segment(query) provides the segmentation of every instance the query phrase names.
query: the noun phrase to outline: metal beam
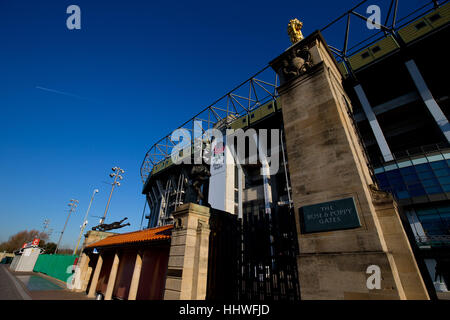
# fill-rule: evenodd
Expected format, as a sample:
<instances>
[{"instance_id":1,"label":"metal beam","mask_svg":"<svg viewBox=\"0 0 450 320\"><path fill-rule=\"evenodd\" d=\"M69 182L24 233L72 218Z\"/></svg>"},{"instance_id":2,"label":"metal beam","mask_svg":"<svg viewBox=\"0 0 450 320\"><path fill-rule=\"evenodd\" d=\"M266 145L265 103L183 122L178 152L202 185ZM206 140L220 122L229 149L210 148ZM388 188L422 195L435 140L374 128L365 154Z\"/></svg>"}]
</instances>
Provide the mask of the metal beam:
<instances>
[{"instance_id":1,"label":"metal beam","mask_svg":"<svg viewBox=\"0 0 450 320\"><path fill-rule=\"evenodd\" d=\"M405 63L408 70L413 80L422 99L425 104L439 127L449 143L450 143L450 125L448 120L435 100L425 81L416 64L414 60L410 60Z\"/></svg>"},{"instance_id":2,"label":"metal beam","mask_svg":"<svg viewBox=\"0 0 450 320\"><path fill-rule=\"evenodd\" d=\"M379 124L370 104L364 91L361 85L354 86L354 88L357 95L363 108L365 114L367 118L372 129L374 135L383 157L386 162L393 160L393 157L384 135Z\"/></svg>"}]
</instances>

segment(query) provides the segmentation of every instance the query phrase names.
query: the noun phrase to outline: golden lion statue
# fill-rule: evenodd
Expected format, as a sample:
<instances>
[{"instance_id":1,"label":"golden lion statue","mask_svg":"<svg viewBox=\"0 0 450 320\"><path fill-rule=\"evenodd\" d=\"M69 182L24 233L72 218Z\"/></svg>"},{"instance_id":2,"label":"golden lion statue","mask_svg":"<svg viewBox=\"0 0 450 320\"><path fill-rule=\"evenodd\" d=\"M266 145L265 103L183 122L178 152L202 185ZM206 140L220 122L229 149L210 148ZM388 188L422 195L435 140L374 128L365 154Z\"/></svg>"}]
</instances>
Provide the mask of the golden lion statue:
<instances>
[{"instance_id":1,"label":"golden lion statue","mask_svg":"<svg viewBox=\"0 0 450 320\"><path fill-rule=\"evenodd\" d=\"M290 41L294 44L304 39L303 35L301 31L302 27L303 27L303 23L297 19L291 19L288 25L287 32L290 38Z\"/></svg>"}]
</instances>

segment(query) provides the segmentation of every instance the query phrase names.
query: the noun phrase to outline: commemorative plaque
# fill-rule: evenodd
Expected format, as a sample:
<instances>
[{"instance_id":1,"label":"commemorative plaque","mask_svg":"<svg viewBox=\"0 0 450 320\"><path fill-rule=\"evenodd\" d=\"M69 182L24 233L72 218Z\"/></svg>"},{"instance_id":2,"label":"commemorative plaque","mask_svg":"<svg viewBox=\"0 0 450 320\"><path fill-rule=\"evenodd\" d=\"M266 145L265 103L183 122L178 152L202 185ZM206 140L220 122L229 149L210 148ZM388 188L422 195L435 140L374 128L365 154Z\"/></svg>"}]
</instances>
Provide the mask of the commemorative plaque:
<instances>
[{"instance_id":1,"label":"commemorative plaque","mask_svg":"<svg viewBox=\"0 0 450 320\"><path fill-rule=\"evenodd\" d=\"M327 202L301 207L299 210L300 218L302 229L302 233L310 233L332 231L356 228L360 227L361 225L355 203L353 197L344 199Z\"/></svg>"}]
</instances>

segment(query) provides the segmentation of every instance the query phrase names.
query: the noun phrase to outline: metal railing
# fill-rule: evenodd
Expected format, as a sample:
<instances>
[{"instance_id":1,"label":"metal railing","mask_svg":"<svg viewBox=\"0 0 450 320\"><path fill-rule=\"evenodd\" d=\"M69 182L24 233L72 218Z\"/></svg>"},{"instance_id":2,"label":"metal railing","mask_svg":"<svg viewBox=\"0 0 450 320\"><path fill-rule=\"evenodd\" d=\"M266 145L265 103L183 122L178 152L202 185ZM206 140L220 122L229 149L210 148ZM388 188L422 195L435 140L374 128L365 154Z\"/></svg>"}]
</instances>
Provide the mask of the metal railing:
<instances>
[{"instance_id":1,"label":"metal railing","mask_svg":"<svg viewBox=\"0 0 450 320\"><path fill-rule=\"evenodd\" d=\"M417 8L412 9L399 18L399 13L401 9L407 8L410 4L407 0L400 6L399 0L383 0L375 2L373 1L369 4L375 4L379 6L382 13L387 12L384 22L376 26L379 28L370 36L360 41L353 44L351 40L356 40L357 34L352 28L352 19L358 19L367 22L369 18L357 11L362 9L363 5L367 4L368 0L364 0L331 22L320 30L324 35L325 39L328 31L337 31L332 28L340 28L340 23L344 22L345 29L343 35L344 35L340 49L335 45L328 44L328 46L335 55L338 61L344 61L354 54L383 38L390 35L395 35L397 31L413 21L448 2L448 0L433 0L425 1ZM357 26L356 28L361 28Z\"/></svg>"},{"instance_id":2,"label":"metal railing","mask_svg":"<svg viewBox=\"0 0 450 320\"><path fill-rule=\"evenodd\" d=\"M176 129L185 129L189 131L194 138L194 132L199 131L203 134L206 130L213 128L218 123L222 123L226 125L238 118L248 114L265 103L278 97L277 88L279 84L277 74L268 66L246 81L241 84L201 111L192 118L181 125ZM141 177L144 184L153 166L171 155L172 150L179 141L172 141L171 134L168 134L153 145L147 153L141 167Z\"/></svg>"}]
</instances>

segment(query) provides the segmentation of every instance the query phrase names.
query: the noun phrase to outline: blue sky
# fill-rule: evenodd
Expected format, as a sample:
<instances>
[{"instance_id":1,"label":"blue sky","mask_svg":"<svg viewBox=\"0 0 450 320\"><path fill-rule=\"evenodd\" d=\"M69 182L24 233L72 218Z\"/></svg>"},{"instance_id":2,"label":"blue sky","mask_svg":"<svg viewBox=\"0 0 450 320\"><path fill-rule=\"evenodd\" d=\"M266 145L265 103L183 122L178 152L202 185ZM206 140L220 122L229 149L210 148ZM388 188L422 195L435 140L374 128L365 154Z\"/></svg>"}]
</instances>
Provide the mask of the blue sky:
<instances>
[{"instance_id":1,"label":"blue sky","mask_svg":"<svg viewBox=\"0 0 450 320\"><path fill-rule=\"evenodd\" d=\"M305 35L319 29L358 2L353 0L291 1L169 1L159 2L135 0L121 1L80 0L64 1L0 0L0 106L2 123L0 127L0 166L2 179L0 186L0 241L5 241L11 235L23 229L41 229L45 218L51 219L50 226L54 230L51 239L56 242L67 216L68 202L72 197L81 201L76 213L72 215L62 242L62 246L73 247L93 189L100 189L92 206L91 215L102 216L111 186L107 184L112 166L119 166L126 170L122 185L114 192L106 222L116 221L127 216L131 225L121 231L131 231L139 228L144 202L139 172L142 160L151 145L228 91L264 67L290 45L286 30L288 20L296 17L303 21ZM66 25L66 9L71 3L81 7L81 30L67 30ZM325 39L342 46L342 34L331 32ZM98 223L98 218L89 217L89 228ZM413 7L424 1L412 0L409 5Z\"/></svg>"}]
</instances>

